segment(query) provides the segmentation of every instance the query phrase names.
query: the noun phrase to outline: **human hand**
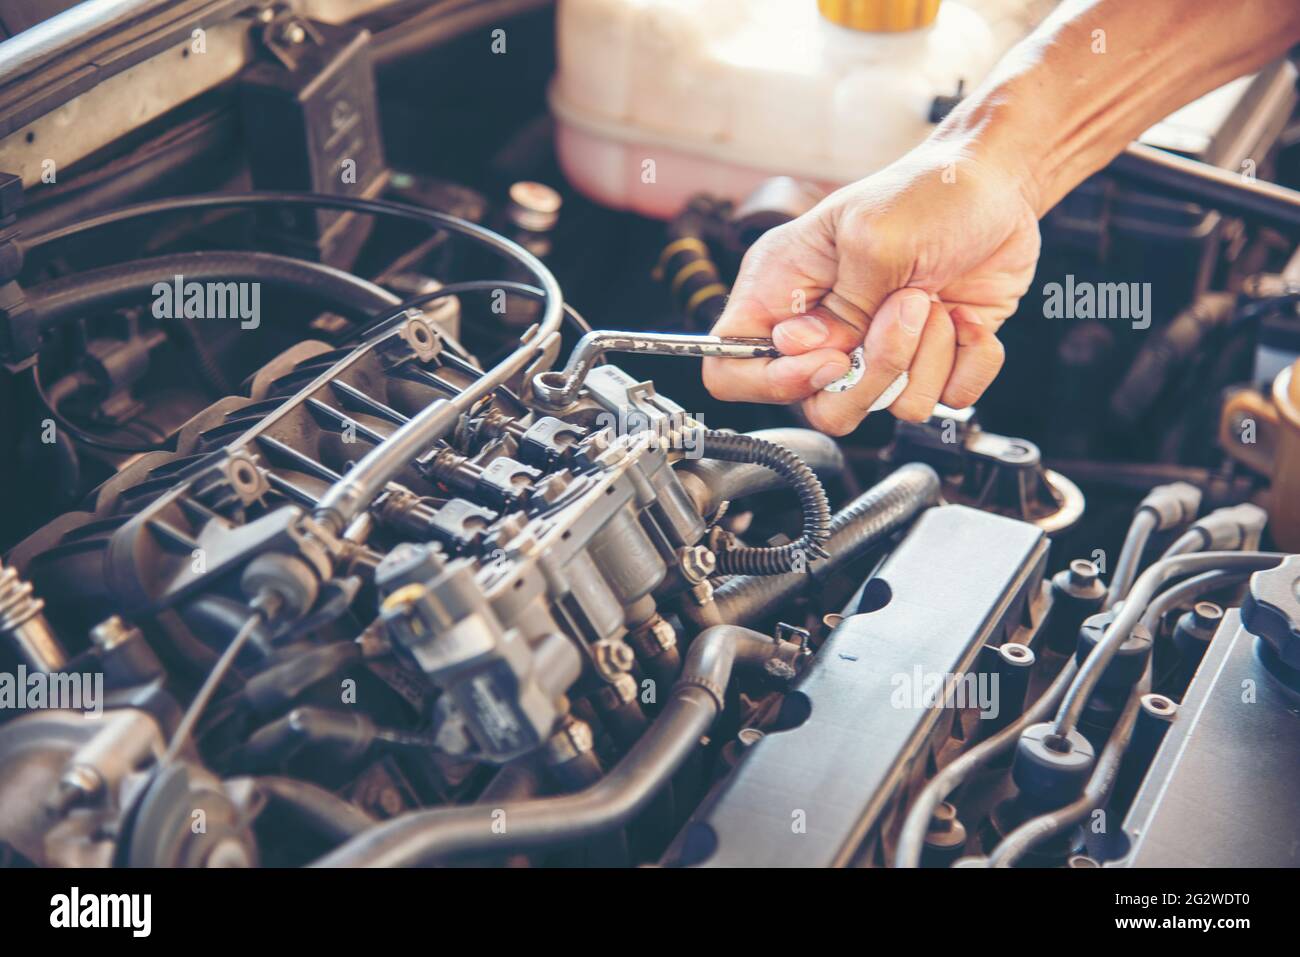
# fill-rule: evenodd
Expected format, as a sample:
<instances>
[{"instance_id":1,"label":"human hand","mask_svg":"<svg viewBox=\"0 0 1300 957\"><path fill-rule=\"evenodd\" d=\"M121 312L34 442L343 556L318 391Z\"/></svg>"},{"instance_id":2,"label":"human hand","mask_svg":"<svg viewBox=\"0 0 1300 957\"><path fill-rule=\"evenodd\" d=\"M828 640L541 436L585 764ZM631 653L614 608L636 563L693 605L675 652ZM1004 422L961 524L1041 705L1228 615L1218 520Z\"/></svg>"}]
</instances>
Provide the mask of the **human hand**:
<instances>
[{"instance_id":1,"label":"human hand","mask_svg":"<svg viewBox=\"0 0 1300 957\"><path fill-rule=\"evenodd\" d=\"M807 214L764 235L747 253L725 311L712 331L719 336L771 336L784 356L773 359L705 359L704 384L718 399L785 404L800 400L812 426L837 436L852 431L897 375L909 371L910 383L889 409L897 418L922 422L939 402L958 408L972 404L994 379L1004 359L996 332L1030 285L1039 253L1039 232L1028 178L1019 175L1014 163L996 163L949 143L931 140L887 169L835 192ZM858 383L842 393L821 391L849 370L848 352L863 345L866 372Z\"/></svg>"}]
</instances>

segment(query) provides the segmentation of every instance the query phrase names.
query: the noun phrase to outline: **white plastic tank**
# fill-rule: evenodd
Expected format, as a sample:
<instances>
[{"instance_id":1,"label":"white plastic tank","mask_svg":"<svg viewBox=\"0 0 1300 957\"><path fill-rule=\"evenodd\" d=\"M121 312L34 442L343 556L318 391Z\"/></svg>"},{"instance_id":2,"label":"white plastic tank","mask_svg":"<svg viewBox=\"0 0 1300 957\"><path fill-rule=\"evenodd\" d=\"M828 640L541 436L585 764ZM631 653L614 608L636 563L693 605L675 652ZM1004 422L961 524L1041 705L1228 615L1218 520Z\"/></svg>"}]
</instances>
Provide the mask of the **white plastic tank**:
<instances>
[{"instance_id":1,"label":"white plastic tank","mask_svg":"<svg viewBox=\"0 0 1300 957\"><path fill-rule=\"evenodd\" d=\"M955 95L960 82L969 90L983 78L1004 50L1030 30L1045 4L1029 0L724 0L560 0L558 11L558 69L550 93L561 166L575 187L602 204L663 218L673 216L695 192L739 200L769 175L790 175L830 188L873 172L909 150L932 130L931 109L936 97Z\"/></svg>"}]
</instances>

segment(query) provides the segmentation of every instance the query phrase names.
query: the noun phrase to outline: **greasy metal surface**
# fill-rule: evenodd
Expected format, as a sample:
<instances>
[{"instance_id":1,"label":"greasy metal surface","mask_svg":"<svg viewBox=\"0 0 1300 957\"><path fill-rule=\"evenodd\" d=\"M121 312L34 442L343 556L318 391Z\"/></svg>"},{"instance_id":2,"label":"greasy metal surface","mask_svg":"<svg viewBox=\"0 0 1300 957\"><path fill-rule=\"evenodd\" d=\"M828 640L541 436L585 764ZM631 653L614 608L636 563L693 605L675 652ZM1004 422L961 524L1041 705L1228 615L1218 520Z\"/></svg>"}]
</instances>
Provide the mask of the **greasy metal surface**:
<instances>
[{"instance_id":1,"label":"greasy metal surface","mask_svg":"<svg viewBox=\"0 0 1300 957\"><path fill-rule=\"evenodd\" d=\"M1162 867L1300 867L1300 702L1289 696L1265 669L1256 652L1257 639L1242 627L1238 610L1226 613L1123 825L1134 847L1117 866Z\"/></svg>"},{"instance_id":2,"label":"greasy metal surface","mask_svg":"<svg viewBox=\"0 0 1300 957\"><path fill-rule=\"evenodd\" d=\"M1034 525L960 506L943 506L927 511L881 567L875 579L887 583L890 600L875 612L847 616L835 629L796 687L811 707L807 720L794 729L770 733L752 746L732 776L696 814L667 860L671 864L685 845L716 841L716 850L700 863L709 866L821 866L845 864L878 820L896 785L945 713L933 708L893 706L898 676L969 671L984 644L1000 644L1007 630L1019 624L1027 596L1040 582L1047 551L1047 538Z\"/></svg>"}]
</instances>

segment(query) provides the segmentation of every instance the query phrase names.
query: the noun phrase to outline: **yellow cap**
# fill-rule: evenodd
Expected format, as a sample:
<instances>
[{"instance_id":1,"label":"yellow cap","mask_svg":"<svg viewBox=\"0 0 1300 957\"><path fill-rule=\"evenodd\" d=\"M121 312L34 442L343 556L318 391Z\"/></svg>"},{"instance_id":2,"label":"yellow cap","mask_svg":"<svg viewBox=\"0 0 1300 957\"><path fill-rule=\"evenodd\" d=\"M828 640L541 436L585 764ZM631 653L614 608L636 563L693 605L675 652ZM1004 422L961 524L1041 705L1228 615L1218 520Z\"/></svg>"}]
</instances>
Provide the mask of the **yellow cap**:
<instances>
[{"instance_id":1,"label":"yellow cap","mask_svg":"<svg viewBox=\"0 0 1300 957\"><path fill-rule=\"evenodd\" d=\"M897 32L917 29L930 25L937 16L940 0L818 0L820 12L828 20L843 27L870 32Z\"/></svg>"}]
</instances>

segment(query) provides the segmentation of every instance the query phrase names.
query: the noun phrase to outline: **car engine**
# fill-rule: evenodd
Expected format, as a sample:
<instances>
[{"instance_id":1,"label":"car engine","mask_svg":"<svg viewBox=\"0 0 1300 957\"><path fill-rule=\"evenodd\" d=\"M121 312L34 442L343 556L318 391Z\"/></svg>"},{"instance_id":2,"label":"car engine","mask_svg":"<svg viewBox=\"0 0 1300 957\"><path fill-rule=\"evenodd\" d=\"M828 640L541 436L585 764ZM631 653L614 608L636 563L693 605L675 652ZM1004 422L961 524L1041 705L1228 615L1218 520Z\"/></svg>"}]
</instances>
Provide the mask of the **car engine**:
<instances>
[{"instance_id":1,"label":"car engine","mask_svg":"<svg viewBox=\"0 0 1300 957\"><path fill-rule=\"evenodd\" d=\"M710 337L743 255L759 236L811 208L829 187L785 143L766 153L738 134L723 165L695 179L680 158L706 139L667 88L663 120L636 98L602 118L593 97L623 83L596 48L637 61L661 39L664 76L706 60L688 4L623 0L176 2L29 3L0 17L0 445L0 862L9 867L1283 867L1300 865L1300 268L1300 137L1295 64L1285 60L1171 117L1048 215L1035 285L1005 329L1007 368L977 408L940 408L919 423L877 413L839 440L810 429L795 407L719 403L700 384L701 356L762 354L763 344ZM988 26L984 56L952 64L966 82L1042 15L1044 3L968 2ZM881 112L879 152L915 134L901 116ZM920 135L962 94L940 80Z\"/></svg>"}]
</instances>

